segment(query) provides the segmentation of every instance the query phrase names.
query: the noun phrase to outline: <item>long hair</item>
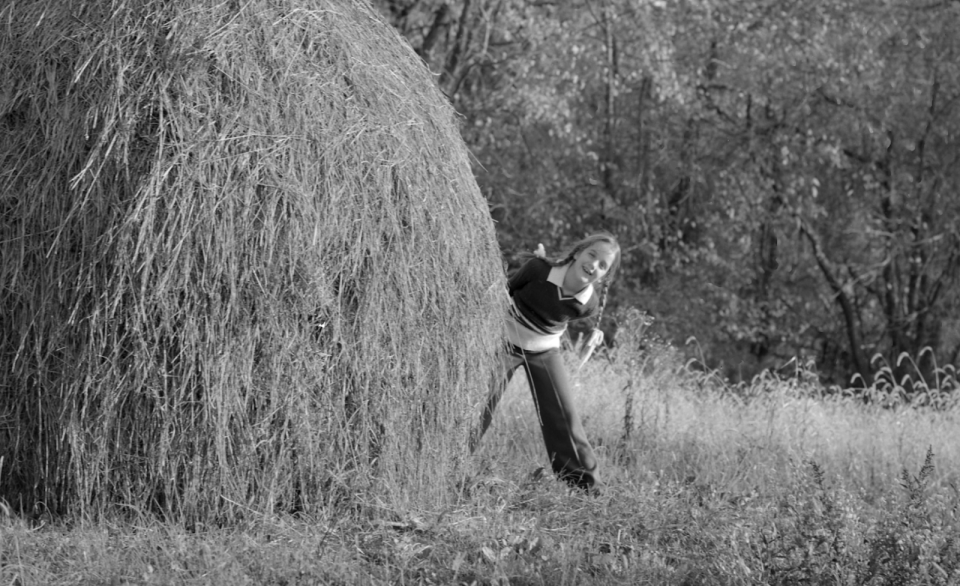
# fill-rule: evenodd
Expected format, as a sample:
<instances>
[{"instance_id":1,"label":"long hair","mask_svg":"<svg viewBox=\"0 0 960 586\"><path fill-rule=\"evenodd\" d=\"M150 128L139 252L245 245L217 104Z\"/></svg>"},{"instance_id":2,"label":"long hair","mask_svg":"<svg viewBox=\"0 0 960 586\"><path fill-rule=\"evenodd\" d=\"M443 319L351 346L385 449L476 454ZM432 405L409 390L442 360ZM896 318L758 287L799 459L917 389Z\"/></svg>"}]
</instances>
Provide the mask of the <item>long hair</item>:
<instances>
[{"instance_id":1,"label":"long hair","mask_svg":"<svg viewBox=\"0 0 960 586\"><path fill-rule=\"evenodd\" d=\"M608 270L599 284L602 288L600 305L596 323L598 328L603 314L607 298L607 294L610 284L613 280L620 266L621 256L620 244L614 234L604 231L591 234L576 242L562 255L558 257L548 257L544 259L551 266L562 266L573 262L578 254L592 245L601 242L609 244L616 249L615 257ZM522 252L517 256L524 262L532 258L537 258L535 254L528 252Z\"/></svg>"}]
</instances>

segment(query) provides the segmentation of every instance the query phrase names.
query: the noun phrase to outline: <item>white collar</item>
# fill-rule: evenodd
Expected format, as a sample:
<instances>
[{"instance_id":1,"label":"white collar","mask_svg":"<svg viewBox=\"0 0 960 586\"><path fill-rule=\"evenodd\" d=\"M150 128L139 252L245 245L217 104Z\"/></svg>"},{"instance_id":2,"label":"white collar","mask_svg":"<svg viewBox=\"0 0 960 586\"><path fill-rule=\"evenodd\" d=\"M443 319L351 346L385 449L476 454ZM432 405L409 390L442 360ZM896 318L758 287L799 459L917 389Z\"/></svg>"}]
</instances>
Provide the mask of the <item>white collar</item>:
<instances>
[{"instance_id":1,"label":"white collar","mask_svg":"<svg viewBox=\"0 0 960 586\"><path fill-rule=\"evenodd\" d=\"M568 269L572 265L569 263L564 265L552 267L548 276L547 281L557 286L560 290L561 298L563 295L563 282ZM586 304L592 296L594 291L592 283L572 296L582 304Z\"/></svg>"}]
</instances>

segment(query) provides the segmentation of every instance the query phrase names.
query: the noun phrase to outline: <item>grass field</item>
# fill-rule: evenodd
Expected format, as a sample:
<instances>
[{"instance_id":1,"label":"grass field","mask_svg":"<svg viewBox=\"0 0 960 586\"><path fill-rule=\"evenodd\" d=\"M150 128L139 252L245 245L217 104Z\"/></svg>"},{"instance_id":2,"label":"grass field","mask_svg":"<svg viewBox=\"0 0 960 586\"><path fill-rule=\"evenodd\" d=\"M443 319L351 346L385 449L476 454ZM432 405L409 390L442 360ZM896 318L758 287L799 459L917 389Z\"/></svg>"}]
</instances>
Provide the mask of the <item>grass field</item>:
<instances>
[{"instance_id":1,"label":"grass field","mask_svg":"<svg viewBox=\"0 0 960 586\"><path fill-rule=\"evenodd\" d=\"M547 464L530 396L522 377L516 377L472 465L471 475L456 480L456 494L445 510L409 510L399 503L375 502L318 516L251 517L238 526L184 528L138 516L97 523L18 518L8 512L0 522L0 585L147 584L217 585L396 584L960 584L959 410L887 405L823 391L799 369L792 378L761 378L735 389L684 366L675 352L662 346L643 355L596 357L579 373L571 367L585 425L601 459L607 488L599 497L573 493L540 469Z\"/></svg>"}]
</instances>

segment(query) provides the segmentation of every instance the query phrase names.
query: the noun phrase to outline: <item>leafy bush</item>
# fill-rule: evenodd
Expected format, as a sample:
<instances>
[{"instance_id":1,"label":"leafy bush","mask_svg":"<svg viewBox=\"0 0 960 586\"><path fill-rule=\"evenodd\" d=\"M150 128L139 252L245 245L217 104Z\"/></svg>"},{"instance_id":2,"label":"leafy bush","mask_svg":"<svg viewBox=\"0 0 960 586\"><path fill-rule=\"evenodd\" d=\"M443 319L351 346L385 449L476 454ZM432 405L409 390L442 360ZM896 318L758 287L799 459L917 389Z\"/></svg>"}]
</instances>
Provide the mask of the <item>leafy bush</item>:
<instances>
[{"instance_id":1,"label":"leafy bush","mask_svg":"<svg viewBox=\"0 0 960 586\"><path fill-rule=\"evenodd\" d=\"M801 584L944 585L960 583L960 523L957 515L960 499L955 487L952 494L931 494L929 483L934 470L932 449L928 451L918 474L914 476L904 469L901 476L902 497L878 502L877 515L868 521L857 512L850 494L828 488L825 484L823 471L817 463L809 462L809 474L799 482L798 493L786 496L780 504L769 529L763 530L756 551L764 579L763 583L772 585Z\"/></svg>"},{"instance_id":2,"label":"leafy bush","mask_svg":"<svg viewBox=\"0 0 960 586\"><path fill-rule=\"evenodd\" d=\"M960 502L955 487L953 495L931 494L928 485L934 470L932 449L928 451L917 476L911 476L905 468L902 473L901 482L905 497L898 507L880 508L890 511L883 515L867 540L868 549L864 560L865 564L858 576L858 583L868 584L913 585L946 585L960 583L960 545L957 538L960 533L960 524L957 513Z\"/></svg>"}]
</instances>

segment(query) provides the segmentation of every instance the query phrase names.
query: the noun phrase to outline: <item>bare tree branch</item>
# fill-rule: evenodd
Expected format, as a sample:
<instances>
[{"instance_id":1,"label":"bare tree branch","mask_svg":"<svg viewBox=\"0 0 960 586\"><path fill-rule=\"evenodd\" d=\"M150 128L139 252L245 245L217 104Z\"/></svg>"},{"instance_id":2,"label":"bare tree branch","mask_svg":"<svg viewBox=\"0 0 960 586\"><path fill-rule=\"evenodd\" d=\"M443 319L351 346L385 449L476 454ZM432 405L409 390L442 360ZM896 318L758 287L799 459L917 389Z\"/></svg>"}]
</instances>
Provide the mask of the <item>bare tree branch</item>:
<instances>
[{"instance_id":1,"label":"bare tree branch","mask_svg":"<svg viewBox=\"0 0 960 586\"><path fill-rule=\"evenodd\" d=\"M838 268L826 255L818 235L806 222L801 219L799 228L811 244L816 261L841 308L850 346L851 353L857 373L862 377L869 375L868 365L863 353L860 332L859 320L848 288L840 280Z\"/></svg>"}]
</instances>

